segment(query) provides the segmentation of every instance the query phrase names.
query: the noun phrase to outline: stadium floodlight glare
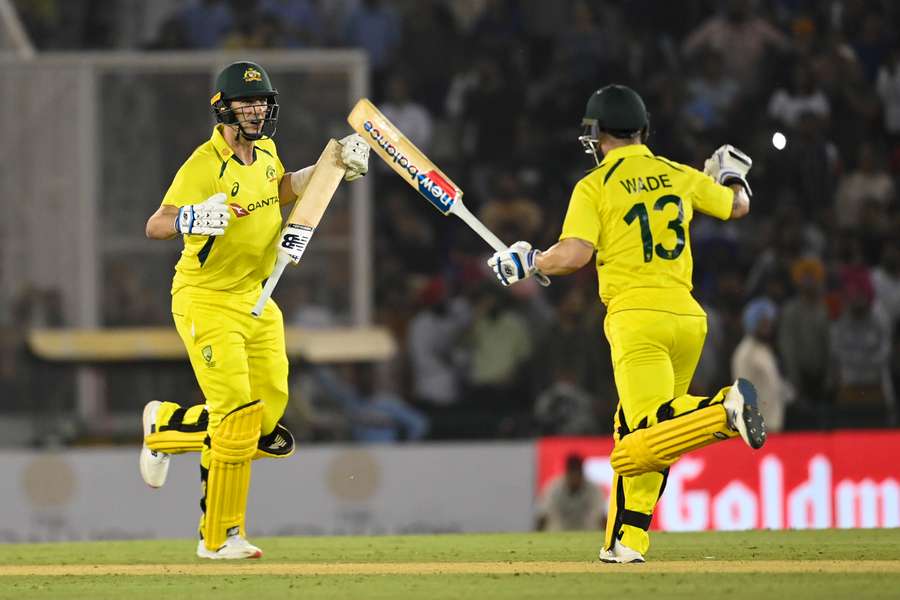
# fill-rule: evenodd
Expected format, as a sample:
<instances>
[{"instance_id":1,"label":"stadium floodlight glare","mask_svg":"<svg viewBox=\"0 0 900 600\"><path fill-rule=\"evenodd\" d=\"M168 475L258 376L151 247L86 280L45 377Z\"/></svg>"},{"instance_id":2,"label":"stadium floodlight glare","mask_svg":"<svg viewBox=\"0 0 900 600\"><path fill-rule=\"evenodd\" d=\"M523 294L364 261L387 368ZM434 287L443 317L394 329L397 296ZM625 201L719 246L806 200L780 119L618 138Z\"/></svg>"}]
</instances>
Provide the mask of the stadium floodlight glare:
<instances>
[{"instance_id":1,"label":"stadium floodlight glare","mask_svg":"<svg viewBox=\"0 0 900 600\"><path fill-rule=\"evenodd\" d=\"M786 147L787 141L786 137L781 131L776 131L772 137L772 144L778 151L782 150Z\"/></svg>"}]
</instances>

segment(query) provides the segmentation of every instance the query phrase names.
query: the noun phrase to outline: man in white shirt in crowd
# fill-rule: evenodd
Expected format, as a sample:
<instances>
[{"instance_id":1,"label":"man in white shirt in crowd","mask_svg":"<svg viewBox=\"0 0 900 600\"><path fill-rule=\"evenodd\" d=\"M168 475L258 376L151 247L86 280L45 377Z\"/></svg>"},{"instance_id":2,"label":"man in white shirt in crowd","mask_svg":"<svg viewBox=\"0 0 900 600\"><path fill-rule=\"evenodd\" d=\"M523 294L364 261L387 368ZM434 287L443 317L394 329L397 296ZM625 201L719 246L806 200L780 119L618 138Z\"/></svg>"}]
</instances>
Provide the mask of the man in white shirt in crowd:
<instances>
[{"instance_id":1,"label":"man in white shirt in crowd","mask_svg":"<svg viewBox=\"0 0 900 600\"><path fill-rule=\"evenodd\" d=\"M544 531L591 530L595 531L606 529L606 507L609 499L601 491L599 487L585 478L583 470L583 457L574 453L567 456L565 473L547 484L539 496L536 524L536 530Z\"/></svg>"},{"instance_id":2,"label":"man in white shirt in crowd","mask_svg":"<svg viewBox=\"0 0 900 600\"><path fill-rule=\"evenodd\" d=\"M790 385L779 372L775 355L772 346L777 308L773 302L766 298L758 298L751 301L745 308L743 314L743 324L745 335L735 350L731 360L733 378L745 378L753 381L757 390L759 406L769 432L778 432L783 429L785 406L794 396Z\"/></svg>"}]
</instances>

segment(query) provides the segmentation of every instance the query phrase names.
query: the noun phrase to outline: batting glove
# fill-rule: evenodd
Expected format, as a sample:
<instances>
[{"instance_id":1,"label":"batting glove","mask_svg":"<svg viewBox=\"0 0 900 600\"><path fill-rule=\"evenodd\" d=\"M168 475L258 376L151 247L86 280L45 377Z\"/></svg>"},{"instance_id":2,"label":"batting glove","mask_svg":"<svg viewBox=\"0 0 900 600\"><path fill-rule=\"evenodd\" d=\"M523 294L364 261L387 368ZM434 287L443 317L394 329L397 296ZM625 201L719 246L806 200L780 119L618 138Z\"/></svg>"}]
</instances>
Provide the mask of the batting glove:
<instances>
[{"instance_id":1,"label":"batting glove","mask_svg":"<svg viewBox=\"0 0 900 600\"><path fill-rule=\"evenodd\" d=\"M749 197L753 195L746 178L747 174L752 166L752 159L747 155L733 146L726 144L717 149L710 158L705 161L704 172L722 185L728 185L739 182L745 189Z\"/></svg>"},{"instance_id":2,"label":"batting glove","mask_svg":"<svg viewBox=\"0 0 900 600\"><path fill-rule=\"evenodd\" d=\"M541 251L533 249L530 243L523 241L518 241L505 250L496 252L487 262L492 269L503 286L509 286L516 282L540 273L535 264L535 258Z\"/></svg>"},{"instance_id":3,"label":"batting glove","mask_svg":"<svg viewBox=\"0 0 900 600\"><path fill-rule=\"evenodd\" d=\"M361 136L355 133L338 140L342 147L341 158L346 168L345 181L353 181L365 175L368 170L368 161L370 149Z\"/></svg>"},{"instance_id":4,"label":"batting glove","mask_svg":"<svg viewBox=\"0 0 900 600\"><path fill-rule=\"evenodd\" d=\"M216 236L223 235L231 217L231 210L226 204L226 195L220 192L213 195L202 203L184 206L179 208L179 212L174 224L177 232L182 234Z\"/></svg>"}]
</instances>

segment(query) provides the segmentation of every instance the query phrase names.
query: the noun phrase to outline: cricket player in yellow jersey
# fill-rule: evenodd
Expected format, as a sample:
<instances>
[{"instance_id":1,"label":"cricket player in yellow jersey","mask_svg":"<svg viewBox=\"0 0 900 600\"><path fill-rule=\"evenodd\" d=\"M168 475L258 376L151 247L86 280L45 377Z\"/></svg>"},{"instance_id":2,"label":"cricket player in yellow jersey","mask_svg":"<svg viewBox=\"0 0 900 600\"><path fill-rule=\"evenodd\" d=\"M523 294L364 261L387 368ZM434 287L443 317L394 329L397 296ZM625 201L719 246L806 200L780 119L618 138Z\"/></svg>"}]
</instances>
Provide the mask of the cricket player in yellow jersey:
<instances>
[{"instance_id":1,"label":"cricket player in yellow jersey","mask_svg":"<svg viewBox=\"0 0 900 600\"><path fill-rule=\"evenodd\" d=\"M166 479L171 454L200 450L202 491L198 557L216 559L258 558L262 552L246 540L245 519L251 460L260 457L287 457L293 452L293 437L280 422L288 399L288 370L282 314L271 298L258 319L249 314L260 294L262 282L273 269L282 228L281 206L301 199L314 167L286 173L273 140L278 114L277 93L263 67L244 61L231 64L218 75L211 106L217 122L208 141L199 146L179 169L158 210L147 220L146 233L149 238L164 240L182 234L185 247L175 269L172 290L172 315L206 402L189 408L170 402L149 402L143 413L144 441L139 464L143 479L152 487L160 487ZM358 178L367 173L368 147L357 134L342 139L342 160L347 168L346 181Z\"/></svg>"},{"instance_id":2,"label":"cricket player in yellow jersey","mask_svg":"<svg viewBox=\"0 0 900 600\"><path fill-rule=\"evenodd\" d=\"M536 274L566 275L586 265L595 254L600 296L608 311L603 328L610 345L619 400L614 431L616 443L610 459L614 472L605 542L599 558L606 562L642 562L649 547L649 529L653 510L664 488L668 467L686 452L739 435L754 449L761 447L766 435L753 386L743 378L709 398L687 395L707 331L706 315L692 295L692 261L689 228L695 210L723 220L748 214L750 189L745 176L752 165L750 158L727 144L715 151L702 172L653 154L645 144L649 129L648 115L641 96L627 87L612 84L595 92L588 101L584 120L585 134L579 138L597 165L574 187L559 241L543 253L520 241L488 260L504 286Z\"/></svg>"}]
</instances>

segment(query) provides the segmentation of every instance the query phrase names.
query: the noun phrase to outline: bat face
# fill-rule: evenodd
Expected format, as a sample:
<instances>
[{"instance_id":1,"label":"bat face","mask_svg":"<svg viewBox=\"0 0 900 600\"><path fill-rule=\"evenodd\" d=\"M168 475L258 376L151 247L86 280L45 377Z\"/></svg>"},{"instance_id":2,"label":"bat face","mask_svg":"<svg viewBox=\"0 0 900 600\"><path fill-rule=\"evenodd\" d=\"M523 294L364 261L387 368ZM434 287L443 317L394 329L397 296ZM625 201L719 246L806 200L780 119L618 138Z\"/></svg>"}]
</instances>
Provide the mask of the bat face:
<instances>
[{"instance_id":1,"label":"bat face","mask_svg":"<svg viewBox=\"0 0 900 600\"><path fill-rule=\"evenodd\" d=\"M352 126L381 157L385 161L438 210L445 215L449 215L454 205L462 197L462 191L440 171L401 133L370 103L364 99L359 101L348 119Z\"/></svg>"},{"instance_id":2,"label":"bat face","mask_svg":"<svg viewBox=\"0 0 900 600\"><path fill-rule=\"evenodd\" d=\"M380 127L371 120L366 120L362 125L363 129L368 135L368 141L375 144L376 150L380 149L387 157L387 161L394 169L410 179L421 194L438 210L447 215L460 194L460 190L453 185L434 169L430 169L425 165L416 163L415 158L411 158L393 143L389 139L388 135L393 134L394 139L401 138L411 145L404 136L392 128L384 121Z\"/></svg>"}]
</instances>

